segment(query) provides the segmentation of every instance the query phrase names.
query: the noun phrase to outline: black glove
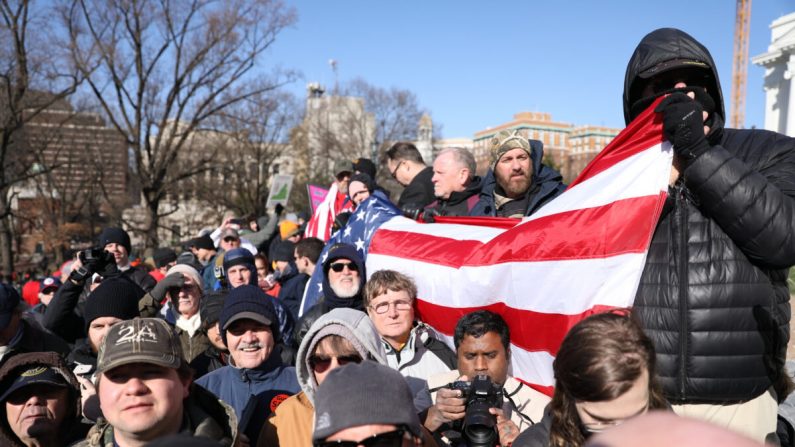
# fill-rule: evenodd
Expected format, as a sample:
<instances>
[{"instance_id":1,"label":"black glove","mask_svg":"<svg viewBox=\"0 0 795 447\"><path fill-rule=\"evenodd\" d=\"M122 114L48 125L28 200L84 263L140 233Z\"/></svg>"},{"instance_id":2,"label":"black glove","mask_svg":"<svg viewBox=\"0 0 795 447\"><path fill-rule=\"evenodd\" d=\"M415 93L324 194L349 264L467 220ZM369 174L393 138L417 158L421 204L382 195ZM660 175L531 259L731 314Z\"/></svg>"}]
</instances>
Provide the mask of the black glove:
<instances>
[{"instance_id":1,"label":"black glove","mask_svg":"<svg viewBox=\"0 0 795 447\"><path fill-rule=\"evenodd\" d=\"M277 203L274 208L274 209L276 216L280 216L283 212L284 211L284 207L281 203Z\"/></svg>"},{"instance_id":2,"label":"black glove","mask_svg":"<svg viewBox=\"0 0 795 447\"><path fill-rule=\"evenodd\" d=\"M683 159L688 161L693 160L704 153L711 147L704 132L704 125L703 113L705 109L701 102L706 102L707 108L715 108L708 105L715 103L703 89L695 89L696 100L692 99L684 93L680 92L673 93L662 100L654 110L663 114L663 131L666 138L672 143L674 152Z\"/></svg>"},{"instance_id":3,"label":"black glove","mask_svg":"<svg viewBox=\"0 0 795 447\"><path fill-rule=\"evenodd\" d=\"M423 221L427 223L434 223L435 221L435 217L440 215L439 211L437 209L433 208L428 208L430 209L424 209L421 214L422 220Z\"/></svg>"},{"instance_id":4,"label":"black glove","mask_svg":"<svg viewBox=\"0 0 795 447\"><path fill-rule=\"evenodd\" d=\"M150 293L150 294L156 301L161 302L166 296L168 291L172 289L179 289L183 286L185 282L183 274L178 272L176 272L167 276L157 283Z\"/></svg>"},{"instance_id":5,"label":"black glove","mask_svg":"<svg viewBox=\"0 0 795 447\"><path fill-rule=\"evenodd\" d=\"M423 210L413 205L404 205L401 209L404 216L409 218L413 220L417 220Z\"/></svg>"},{"instance_id":6,"label":"black glove","mask_svg":"<svg viewBox=\"0 0 795 447\"><path fill-rule=\"evenodd\" d=\"M122 272L118 268L111 254L110 260L101 264L96 267L95 273L99 274L103 279L107 279L113 277L120 276Z\"/></svg>"}]
</instances>

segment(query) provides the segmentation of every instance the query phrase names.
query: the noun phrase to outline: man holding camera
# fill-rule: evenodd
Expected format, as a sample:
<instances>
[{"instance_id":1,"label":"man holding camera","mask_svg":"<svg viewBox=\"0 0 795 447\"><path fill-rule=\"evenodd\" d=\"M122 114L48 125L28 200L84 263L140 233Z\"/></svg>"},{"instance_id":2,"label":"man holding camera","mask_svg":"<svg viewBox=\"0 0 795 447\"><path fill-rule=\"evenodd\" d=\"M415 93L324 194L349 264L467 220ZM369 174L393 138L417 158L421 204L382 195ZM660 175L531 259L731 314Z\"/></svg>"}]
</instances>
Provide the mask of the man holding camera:
<instances>
[{"instance_id":1,"label":"man holding camera","mask_svg":"<svg viewBox=\"0 0 795 447\"><path fill-rule=\"evenodd\" d=\"M143 268L132 266L129 257L131 250L131 243L129 235L126 231L120 228L108 227L103 230L99 238L99 247L101 247L107 252L113 255L116 266L123 276L128 278L147 292L151 291L156 284L156 280Z\"/></svg>"},{"instance_id":2,"label":"man holding camera","mask_svg":"<svg viewBox=\"0 0 795 447\"><path fill-rule=\"evenodd\" d=\"M429 391L436 393L433 397L434 405L428 409L423 425L447 445L458 445L462 442L481 445L509 445L523 431L542 419L544 407L551 399L508 375L510 356L510 337L509 328L501 316L489 311L481 310L466 315L459 320L455 329L454 339L459 370L431 377L428 382ZM494 440L488 442L464 439L473 435ZM492 406L494 402L502 402L500 406ZM485 394L473 392L475 388ZM481 430L473 430L475 424Z\"/></svg>"}]
</instances>

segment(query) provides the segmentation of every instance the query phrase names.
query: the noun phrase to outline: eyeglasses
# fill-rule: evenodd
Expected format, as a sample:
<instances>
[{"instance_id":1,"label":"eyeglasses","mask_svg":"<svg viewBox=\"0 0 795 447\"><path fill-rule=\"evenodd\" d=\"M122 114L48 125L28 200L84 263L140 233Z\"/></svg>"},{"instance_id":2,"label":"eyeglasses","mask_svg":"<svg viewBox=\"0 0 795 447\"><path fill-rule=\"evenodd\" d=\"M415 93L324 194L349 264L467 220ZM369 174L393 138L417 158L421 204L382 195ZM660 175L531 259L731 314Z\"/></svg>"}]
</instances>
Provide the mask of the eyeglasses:
<instances>
[{"instance_id":1,"label":"eyeglasses","mask_svg":"<svg viewBox=\"0 0 795 447\"><path fill-rule=\"evenodd\" d=\"M319 441L314 444L315 447L356 447L360 446L371 447L398 447L402 445L407 430L403 428L400 428L396 430L371 436L360 441Z\"/></svg>"},{"instance_id":2,"label":"eyeglasses","mask_svg":"<svg viewBox=\"0 0 795 447\"><path fill-rule=\"evenodd\" d=\"M390 306L394 304L397 311L409 311L412 307L412 302L403 300L398 300L390 302L382 302L375 305L371 305L370 308L374 310L376 314L383 314L389 311Z\"/></svg>"},{"instance_id":3,"label":"eyeglasses","mask_svg":"<svg viewBox=\"0 0 795 447\"><path fill-rule=\"evenodd\" d=\"M350 363L361 363L362 359L359 355L351 354L352 355L338 356L332 356L312 355L309 359L309 364L314 371L320 373L326 372L331 365L332 359L336 358L338 366L341 366Z\"/></svg>"},{"instance_id":4,"label":"eyeglasses","mask_svg":"<svg viewBox=\"0 0 795 447\"><path fill-rule=\"evenodd\" d=\"M339 263L334 263L330 265L330 269L337 273L341 272L347 267L349 271L354 272L358 272L358 268L356 264L352 263L347 263L337 262Z\"/></svg>"},{"instance_id":5,"label":"eyeglasses","mask_svg":"<svg viewBox=\"0 0 795 447\"><path fill-rule=\"evenodd\" d=\"M391 175L393 179L396 179L396 175L398 170L400 167L404 162L404 160L400 160L396 165L394 169L394 170L391 171Z\"/></svg>"}]
</instances>

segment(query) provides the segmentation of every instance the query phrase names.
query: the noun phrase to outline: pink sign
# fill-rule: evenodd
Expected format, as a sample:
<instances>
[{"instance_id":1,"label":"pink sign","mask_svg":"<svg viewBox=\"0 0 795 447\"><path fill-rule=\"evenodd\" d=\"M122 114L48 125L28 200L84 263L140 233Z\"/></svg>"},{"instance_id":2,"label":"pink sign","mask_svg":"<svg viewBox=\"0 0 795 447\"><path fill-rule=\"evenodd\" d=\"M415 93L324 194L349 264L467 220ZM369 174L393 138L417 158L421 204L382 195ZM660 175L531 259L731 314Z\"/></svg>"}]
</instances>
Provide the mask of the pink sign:
<instances>
[{"instance_id":1,"label":"pink sign","mask_svg":"<svg viewBox=\"0 0 795 447\"><path fill-rule=\"evenodd\" d=\"M312 211L314 213L318 205L323 202L327 195L329 190L316 185L311 185L307 185L309 199Z\"/></svg>"}]
</instances>

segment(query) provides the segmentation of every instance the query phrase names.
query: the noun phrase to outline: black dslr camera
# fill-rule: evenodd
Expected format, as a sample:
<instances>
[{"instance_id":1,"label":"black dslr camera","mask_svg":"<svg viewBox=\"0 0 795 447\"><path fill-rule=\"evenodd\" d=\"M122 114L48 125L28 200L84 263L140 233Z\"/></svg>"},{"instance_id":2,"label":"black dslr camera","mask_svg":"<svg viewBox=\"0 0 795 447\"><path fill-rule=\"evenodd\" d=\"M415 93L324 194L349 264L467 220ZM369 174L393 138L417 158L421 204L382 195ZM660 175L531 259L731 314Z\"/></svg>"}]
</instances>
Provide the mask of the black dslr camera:
<instances>
[{"instance_id":1,"label":"black dslr camera","mask_svg":"<svg viewBox=\"0 0 795 447\"><path fill-rule=\"evenodd\" d=\"M487 447L492 447L498 444L499 438L496 429L496 416L489 413L489 408L501 408L503 399L502 387L493 383L487 375L478 375L470 382L456 381L449 384L448 388L462 391L462 397L466 399L466 410L462 425L462 434L468 446Z\"/></svg>"},{"instance_id":2,"label":"black dslr camera","mask_svg":"<svg viewBox=\"0 0 795 447\"><path fill-rule=\"evenodd\" d=\"M70 278L77 282L81 282L94 273L99 273L104 276L115 271L115 258L112 254L99 247L94 247L78 252L78 257L82 264L81 267L71 272Z\"/></svg>"}]
</instances>

